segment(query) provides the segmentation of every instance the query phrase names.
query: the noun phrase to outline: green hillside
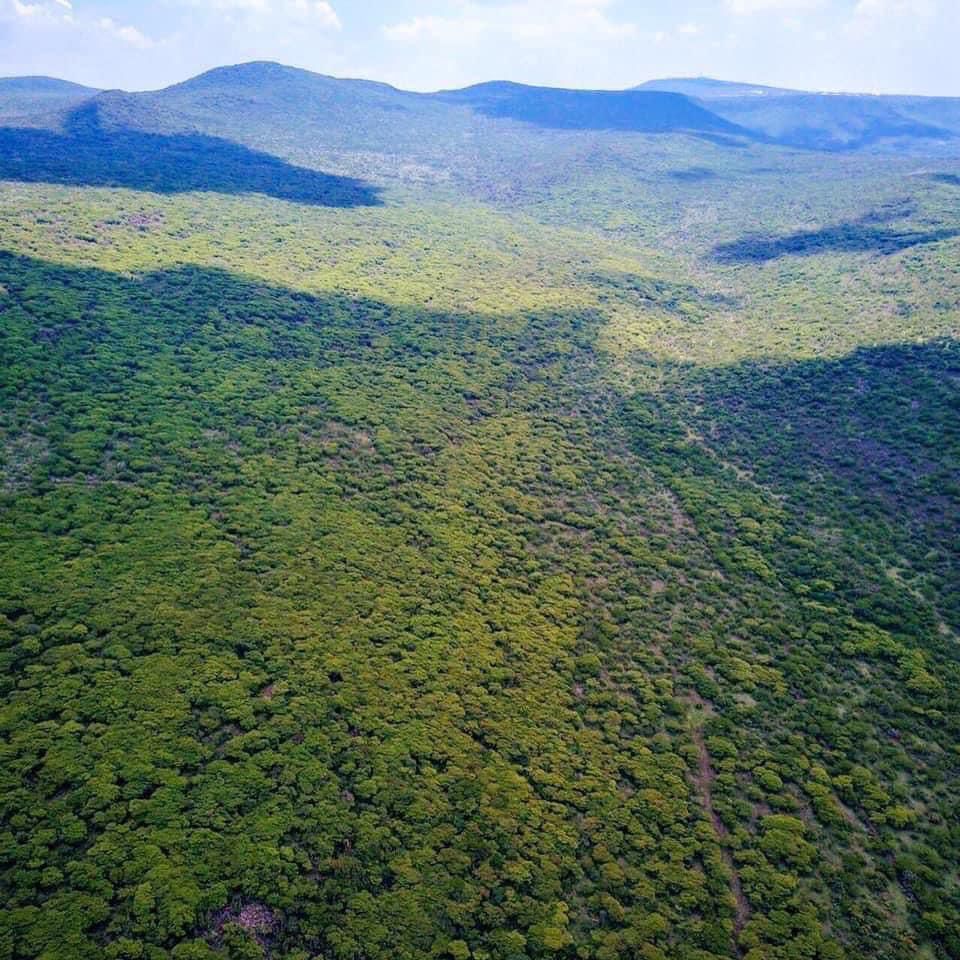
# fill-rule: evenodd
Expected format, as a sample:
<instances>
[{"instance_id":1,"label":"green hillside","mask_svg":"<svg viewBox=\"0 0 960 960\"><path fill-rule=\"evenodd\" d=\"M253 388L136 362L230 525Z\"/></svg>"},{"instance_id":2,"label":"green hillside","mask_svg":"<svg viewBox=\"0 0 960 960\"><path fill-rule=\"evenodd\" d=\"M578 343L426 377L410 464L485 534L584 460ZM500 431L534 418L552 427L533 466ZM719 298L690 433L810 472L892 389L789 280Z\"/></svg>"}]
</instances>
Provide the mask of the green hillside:
<instances>
[{"instance_id":1,"label":"green hillside","mask_svg":"<svg viewBox=\"0 0 960 960\"><path fill-rule=\"evenodd\" d=\"M620 960L950 960L960 954L960 271L960 157L938 141L927 153L796 149L737 127L680 93L616 95L495 85L429 96L259 63L215 71L155 94L105 94L0 127L0 751L0 956L6 960Z\"/></svg>"}]
</instances>

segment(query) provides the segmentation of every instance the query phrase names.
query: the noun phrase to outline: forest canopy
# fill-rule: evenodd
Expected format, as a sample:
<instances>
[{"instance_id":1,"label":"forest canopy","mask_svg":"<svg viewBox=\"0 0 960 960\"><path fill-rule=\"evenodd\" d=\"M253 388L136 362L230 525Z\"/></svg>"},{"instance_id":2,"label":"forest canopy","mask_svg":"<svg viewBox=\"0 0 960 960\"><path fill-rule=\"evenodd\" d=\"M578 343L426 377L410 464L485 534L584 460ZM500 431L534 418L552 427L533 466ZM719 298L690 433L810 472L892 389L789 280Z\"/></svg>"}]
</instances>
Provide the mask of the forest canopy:
<instances>
[{"instance_id":1,"label":"forest canopy","mask_svg":"<svg viewBox=\"0 0 960 960\"><path fill-rule=\"evenodd\" d=\"M0 132L0 752L0 959L45 960L618 960L945 960L960 955L960 568L960 388L957 163L863 152L838 156L679 132L524 125L512 92L502 109L439 108L366 87L363 103L408 104L407 127L362 123L349 85L338 89L336 145L295 137L268 100L224 100L220 75L157 100L116 101L88 128L9 127ZM450 147L427 157L434 127Z\"/></svg>"}]
</instances>

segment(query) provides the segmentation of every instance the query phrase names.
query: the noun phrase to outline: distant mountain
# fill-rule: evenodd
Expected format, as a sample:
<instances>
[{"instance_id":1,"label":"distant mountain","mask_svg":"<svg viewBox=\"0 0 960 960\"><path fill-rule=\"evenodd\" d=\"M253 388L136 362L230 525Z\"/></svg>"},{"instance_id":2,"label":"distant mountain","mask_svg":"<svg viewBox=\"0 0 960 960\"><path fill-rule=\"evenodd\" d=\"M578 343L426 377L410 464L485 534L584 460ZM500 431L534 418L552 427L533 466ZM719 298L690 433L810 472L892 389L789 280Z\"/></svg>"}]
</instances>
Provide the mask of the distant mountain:
<instances>
[{"instance_id":1,"label":"distant mountain","mask_svg":"<svg viewBox=\"0 0 960 960\"><path fill-rule=\"evenodd\" d=\"M658 91L678 93L701 100L720 100L741 97L777 97L793 95L802 91L762 85L720 80L704 77L695 78L667 78L648 81L633 89L643 91Z\"/></svg>"},{"instance_id":2,"label":"distant mountain","mask_svg":"<svg viewBox=\"0 0 960 960\"><path fill-rule=\"evenodd\" d=\"M960 136L960 97L887 96L882 98L902 114L919 122L932 124L951 131Z\"/></svg>"},{"instance_id":3,"label":"distant mountain","mask_svg":"<svg viewBox=\"0 0 960 960\"><path fill-rule=\"evenodd\" d=\"M413 93L368 80L341 79L269 62L255 62L216 69L158 92L136 95L136 102L153 113L190 129L239 140L256 148L280 150L287 156L305 158L318 149L346 152L394 150L418 156L445 155L461 147L465 138L495 135L488 121L512 121L560 131L588 130L660 134L680 132L772 142L805 149L847 150L887 144L925 149L960 136L960 99L822 94L706 78L653 80L632 91L597 91L542 87L499 81L430 94Z\"/></svg>"},{"instance_id":4,"label":"distant mountain","mask_svg":"<svg viewBox=\"0 0 960 960\"><path fill-rule=\"evenodd\" d=\"M18 117L24 117L64 109L77 104L100 92L96 89L53 78L42 77L24 77L0 78L0 120Z\"/></svg>"},{"instance_id":5,"label":"distant mountain","mask_svg":"<svg viewBox=\"0 0 960 960\"><path fill-rule=\"evenodd\" d=\"M337 78L271 62L253 62L234 66L216 68L186 81L142 96L148 102L161 103L186 115L198 118L214 116L220 119L227 108L244 115L273 113L288 118L295 123L310 122L319 117L346 120L346 113L361 108L395 110L414 104L421 97L374 81Z\"/></svg>"},{"instance_id":6,"label":"distant mountain","mask_svg":"<svg viewBox=\"0 0 960 960\"><path fill-rule=\"evenodd\" d=\"M683 95L666 92L566 90L493 82L459 90L427 94L410 92L366 80L339 79L266 61L216 69L162 90L141 93L105 92L24 118L11 118L7 126L40 128L62 137L55 142L57 157L82 156L91 183L161 184L164 189L187 189L200 178L195 164L187 162L186 147L200 136L211 154L224 157L232 183L242 183L240 156L225 150L226 142L309 169L370 182L421 180L437 183L456 181L472 192L504 191L534 168L542 178L555 166L559 139L574 153L589 154L594 146L580 131L608 134L687 135L742 145L755 136ZM74 182L69 168L51 161L51 147L41 149L41 140L11 134L5 138L9 156L0 158L0 169L20 177L50 171L59 182ZM254 180L278 190L276 172L258 160ZM139 146L150 151L151 161L140 169L133 151ZM182 170L162 171L162 158L175 158ZM335 194L352 197L356 190L349 184ZM104 170L95 169L100 144ZM317 202L329 202L325 185ZM108 162L105 154L118 151Z\"/></svg>"},{"instance_id":7,"label":"distant mountain","mask_svg":"<svg viewBox=\"0 0 960 960\"><path fill-rule=\"evenodd\" d=\"M915 144L948 141L960 136L960 98L946 98L820 93L703 78L677 78L649 81L636 89L670 91L687 95L727 120L762 136L788 146L822 150L847 150L885 144Z\"/></svg>"},{"instance_id":8,"label":"distant mountain","mask_svg":"<svg viewBox=\"0 0 960 960\"><path fill-rule=\"evenodd\" d=\"M678 131L730 134L750 136L749 132L707 110L684 95L672 92L622 91L596 91L538 87L506 82L491 82L434 95L448 102L467 105L491 118L516 120L554 129L607 130L658 133Z\"/></svg>"},{"instance_id":9,"label":"distant mountain","mask_svg":"<svg viewBox=\"0 0 960 960\"><path fill-rule=\"evenodd\" d=\"M574 151L589 151L591 141L576 135L587 130L599 135L693 136L726 145L768 144L813 150L850 150L876 147L931 152L960 141L960 99L816 94L705 78L656 80L632 90L607 91L538 87L509 82L489 82L458 90L417 94L365 79L340 79L270 62L254 62L212 70L161 90L139 93L105 92L49 78L0 79L0 127L44 129L67 137L71 146L91 158L88 141L124 132L167 137L204 137L241 146L300 166L368 180L414 177L438 182L453 178L479 185L502 183L529 166L535 153L541 168L549 168L559 137ZM50 165L44 157L31 166L29 154L17 154L16 161L36 171ZM7 140L27 150L27 139L11 135ZM163 156L158 140L142 141ZM194 182L194 170L175 182ZM236 170L239 157L231 156L230 167ZM115 163L107 180L115 180Z\"/></svg>"},{"instance_id":10,"label":"distant mountain","mask_svg":"<svg viewBox=\"0 0 960 960\"><path fill-rule=\"evenodd\" d=\"M745 96L710 102L718 113L727 119L787 145L813 149L848 150L889 142L946 141L960 135L960 125L950 115L950 101L931 105L925 118L896 102L895 98L861 95L797 94L768 97Z\"/></svg>"},{"instance_id":11,"label":"distant mountain","mask_svg":"<svg viewBox=\"0 0 960 960\"><path fill-rule=\"evenodd\" d=\"M385 84L362 80L339 79L270 63L253 63L215 70L147 97L153 102L203 124L256 126L267 123L275 135L301 139L315 132L353 146L372 148L383 141L404 143L413 131L419 143L438 136L444 141L452 131L454 143L479 116L494 120L511 120L557 130L609 130L658 133L677 131L750 135L686 97L672 93L625 91L592 91L539 87L507 82L489 82L459 90L425 94L402 91Z\"/></svg>"},{"instance_id":12,"label":"distant mountain","mask_svg":"<svg viewBox=\"0 0 960 960\"><path fill-rule=\"evenodd\" d=\"M218 68L162 90L136 95L128 106L140 114L135 123L157 132L172 133L197 132L231 140L305 164L329 161L331 157L348 158L347 162L355 165L359 158L390 154L420 158L427 156L447 157L458 147L471 126L471 112L420 94L398 90L386 84L364 80L342 79L268 62L255 62L228 67Z\"/></svg>"}]
</instances>

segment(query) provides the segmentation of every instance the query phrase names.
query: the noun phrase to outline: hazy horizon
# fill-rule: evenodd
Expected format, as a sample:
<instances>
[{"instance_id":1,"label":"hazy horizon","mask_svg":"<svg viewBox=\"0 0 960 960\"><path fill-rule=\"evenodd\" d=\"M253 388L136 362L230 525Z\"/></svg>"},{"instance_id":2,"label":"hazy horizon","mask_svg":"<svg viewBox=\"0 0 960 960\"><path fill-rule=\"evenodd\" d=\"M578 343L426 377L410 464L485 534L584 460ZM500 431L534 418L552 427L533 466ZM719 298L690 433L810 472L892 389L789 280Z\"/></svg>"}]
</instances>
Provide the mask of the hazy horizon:
<instances>
[{"instance_id":1,"label":"hazy horizon","mask_svg":"<svg viewBox=\"0 0 960 960\"><path fill-rule=\"evenodd\" d=\"M759 88L792 89L799 93L812 93L840 96L895 96L899 95L954 98L952 94L912 94L897 90L885 91L881 93L859 89L830 89L823 87L788 87L763 80L741 77L722 77L703 75L663 75L645 77L626 87L582 87L572 84L550 83L538 84L502 76L492 76L464 86L486 83L514 83L522 85L560 89L620 92L631 90L653 81L701 81ZM404 92L435 93L456 88L441 87L419 90L394 84L368 76L337 74L276 60L257 59L218 64L181 78L159 87L146 87L134 88L117 85L95 85L64 75L49 73L9 74L0 76L0 81L36 79L58 80L101 91L117 90L128 93L151 92L167 88L216 70L228 69L257 63L271 64L312 73L338 80L382 83Z\"/></svg>"}]
</instances>

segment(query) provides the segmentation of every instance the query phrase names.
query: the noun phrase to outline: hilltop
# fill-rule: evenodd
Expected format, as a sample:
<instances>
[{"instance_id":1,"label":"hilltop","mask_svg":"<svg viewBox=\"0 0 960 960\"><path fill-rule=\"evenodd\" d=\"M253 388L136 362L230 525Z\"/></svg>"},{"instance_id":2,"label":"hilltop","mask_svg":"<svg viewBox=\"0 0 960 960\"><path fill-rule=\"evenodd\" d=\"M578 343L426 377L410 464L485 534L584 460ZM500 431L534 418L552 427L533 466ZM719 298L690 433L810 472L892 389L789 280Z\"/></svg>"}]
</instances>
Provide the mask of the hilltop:
<instances>
[{"instance_id":1,"label":"hilltop","mask_svg":"<svg viewBox=\"0 0 960 960\"><path fill-rule=\"evenodd\" d=\"M335 78L267 61L215 69L159 91L124 95L126 126L152 132L196 132L238 139L252 146L273 148L304 159L312 150L377 151L391 145L409 154L447 156L461 148L464 137L481 135L507 143L516 131L505 123L520 123L546 130L717 136L811 150L851 150L878 147L940 152L960 137L960 99L823 94L700 78L650 81L630 91L598 91L552 88L504 82L483 83L463 89L424 94L404 91L373 81ZM98 91L44 78L0 81L0 116L14 122L44 122L97 95Z\"/></svg>"}]
</instances>

